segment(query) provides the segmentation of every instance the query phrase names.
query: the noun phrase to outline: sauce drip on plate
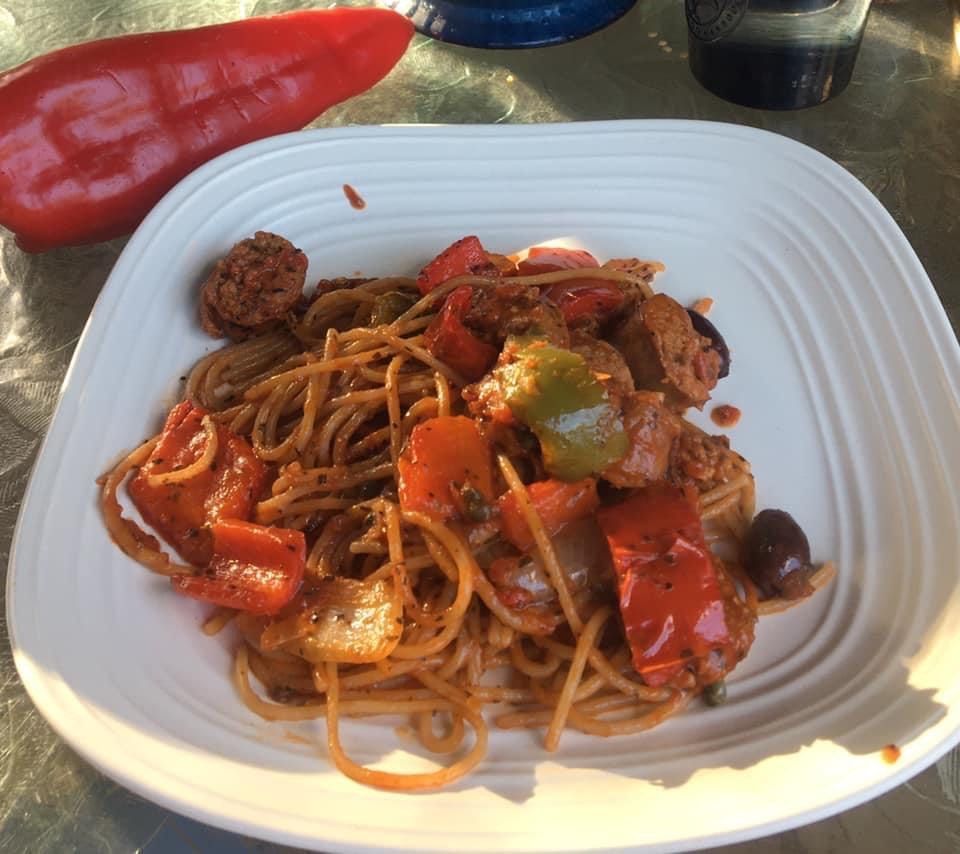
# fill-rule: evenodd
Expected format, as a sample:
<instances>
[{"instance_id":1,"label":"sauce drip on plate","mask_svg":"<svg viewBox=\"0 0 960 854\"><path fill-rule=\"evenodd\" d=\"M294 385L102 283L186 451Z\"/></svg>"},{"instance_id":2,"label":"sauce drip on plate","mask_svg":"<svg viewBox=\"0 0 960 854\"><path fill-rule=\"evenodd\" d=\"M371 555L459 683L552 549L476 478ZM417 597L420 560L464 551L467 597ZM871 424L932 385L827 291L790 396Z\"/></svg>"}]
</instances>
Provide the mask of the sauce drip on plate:
<instances>
[{"instance_id":1,"label":"sauce drip on plate","mask_svg":"<svg viewBox=\"0 0 960 854\"><path fill-rule=\"evenodd\" d=\"M366 206L366 202L355 189L349 184L343 184L342 188L344 194L352 208L359 210L363 210Z\"/></svg>"},{"instance_id":2,"label":"sauce drip on plate","mask_svg":"<svg viewBox=\"0 0 960 854\"><path fill-rule=\"evenodd\" d=\"M724 404L714 408L711 413L711 418L716 425L723 428L733 428L739 421L742 413L738 408L731 405Z\"/></svg>"}]
</instances>

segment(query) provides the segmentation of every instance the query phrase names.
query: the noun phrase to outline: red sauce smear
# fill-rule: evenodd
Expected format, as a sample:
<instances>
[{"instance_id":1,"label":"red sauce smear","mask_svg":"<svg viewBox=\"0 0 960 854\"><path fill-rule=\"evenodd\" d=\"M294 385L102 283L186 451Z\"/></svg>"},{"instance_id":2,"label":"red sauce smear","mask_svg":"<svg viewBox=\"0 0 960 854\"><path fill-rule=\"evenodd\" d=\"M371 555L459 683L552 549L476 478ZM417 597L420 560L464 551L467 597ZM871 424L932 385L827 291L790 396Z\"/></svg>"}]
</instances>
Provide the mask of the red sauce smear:
<instances>
[{"instance_id":1,"label":"red sauce smear","mask_svg":"<svg viewBox=\"0 0 960 854\"><path fill-rule=\"evenodd\" d=\"M352 186L348 184L343 184L342 188L345 196L352 207L357 210L363 210L366 206L366 202Z\"/></svg>"},{"instance_id":2,"label":"red sauce smear","mask_svg":"<svg viewBox=\"0 0 960 854\"><path fill-rule=\"evenodd\" d=\"M711 413L711 418L715 424L723 428L732 428L739 422L742 412L736 407L726 404L715 407Z\"/></svg>"},{"instance_id":3,"label":"red sauce smear","mask_svg":"<svg viewBox=\"0 0 960 854\"><path fill-rule=\"evenodd\" d=\"M896 745L891 743L882 748L881 753L882 759L888 764L894 764L901 757L901 751Z\"/></svg>"}]
</instances>

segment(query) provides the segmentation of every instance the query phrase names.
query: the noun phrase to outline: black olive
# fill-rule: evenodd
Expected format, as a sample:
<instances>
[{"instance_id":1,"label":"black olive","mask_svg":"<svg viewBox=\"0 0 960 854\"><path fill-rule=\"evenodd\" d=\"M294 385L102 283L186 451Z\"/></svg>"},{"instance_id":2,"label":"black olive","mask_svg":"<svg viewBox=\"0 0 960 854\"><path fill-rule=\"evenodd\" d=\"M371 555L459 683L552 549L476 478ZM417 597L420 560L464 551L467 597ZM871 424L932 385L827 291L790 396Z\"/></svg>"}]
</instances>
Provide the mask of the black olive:
<instances>
[{"instance_id":1,"label":"black olive","mask_svg":"<svg viewBox=\"0 0 960 854\"><path fill-rule=\"evenodd\" d=\"M724 680L720 680L704 687L703 694L704 701L710 706L718 706L726 702L727 696L726 684Z\"/></svg>"},{"instance_id":2,"label":"black olive","mask_svg":"<svg viewBox=\"0 0 960 854\"><path fill-rule=\"evenodd\" d=\"M729 349L722 335L712 322L703 315L691 309L686 309L696 332L710 340L712 348L719 354L721 361L718 377L723 378L729 374L731 359Z\"/></svg>"},{"instance_id":3,"label":"black olive","mask_svg":"<svg viewBox=\"0 0 960 854\"><path fill-rule=\"evenodd\" d=\"M813 591L808 579L813 573L808 539L801 528L788 512L775 509L765 509L755 517L744 541L742 559L744 568L761 593L762 598L774 598L797 599L810 595Z\"/></svg>"}]
</instances>

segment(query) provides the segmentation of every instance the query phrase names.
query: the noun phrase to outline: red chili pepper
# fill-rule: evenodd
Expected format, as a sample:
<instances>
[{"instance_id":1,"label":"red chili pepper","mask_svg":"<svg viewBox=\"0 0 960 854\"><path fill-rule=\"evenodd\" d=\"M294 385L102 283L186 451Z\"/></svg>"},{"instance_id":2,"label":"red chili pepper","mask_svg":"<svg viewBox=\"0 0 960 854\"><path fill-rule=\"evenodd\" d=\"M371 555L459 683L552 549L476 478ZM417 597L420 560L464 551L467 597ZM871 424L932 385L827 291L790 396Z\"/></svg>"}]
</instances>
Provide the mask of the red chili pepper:
<instances>
[{"instance_id":1,"label":"red chili pepper","mask_svg":"<svg viewBox=\"0 0 960 854\"><path fill-rule=\"evenodd\" d=\"M609 544L618 580L619 604L634 667L649 685L658 686L667 683L686 665L716 649L725 649L731 641L715 565L705 542L702 525L696 510L681 490L673 486L657 485L637 491L624 503L599 509L597 517Z\"/></svg>"},{"instance_id":2,"label":"red chili pepper","mask_svg":"<svg viewBox=\"0 0 960 854\"><path fill-rule=\"evenodd\" d=\"M407 18L385 9L336 8L293 12L189 30L123 36L69 47L30 61L0 76L0 223L17 233L17 243L28 251L96 242L128 233L178 180L214 156L253 140L300 129L332 105L368 89L388 73L402 55L413 32Z\"/></svg>"},{"instance_id":3,"label":"red chili pepper","mask_svg":"<svg viewBox=\"0 0 960 854\"><path fill-rule=\"evenodd\" d=\"M544 295L559 308L565 320L569 324L584 317L595 316L602 320L621 307L625 300L625 295L615 284L590 280L574 280L551 285L544 290Z\"/></svg>"},{"instance_id":4,"label":"red chili pepper","mask_svg":"<svg viewBox=\"0 0 960 854\"><path fill-rule=\"evenodd\" d=\"M596 268L600 266L596 258L590 253L585 250L572 249L561 247L536 246L529 249L527 258L519 262L517 266L518 272L522 275L533 275L561 270L585 268Z\"/></svg>"},{"instance_id":5,"label":"red chili pepper","mask_svg":"<svg viewBox=\"0 0 960 854\"><path fill-rule=\"evenodd\" d=\"M476 236L465 236L451 245L425 266L418 276L417 282L420 292L425 295L441 284L458 276L473 274L496 273L496 267Z\"/></svg>"},{"instance_id":6,"label":"red chili pepper","mask_svg":"<svg viewBox=\"0 0 960 854\"><path fill-rule=\"evenodd\" d=\"M463 286L453 290L446 299L442 308L425 332L424 339L427 351L453 368L467 380L472 381L480 379L497 358L497 349L477 337L463 324L462 319L469 308L472 292L470 286Z\"/></svg>"}]
</instances>

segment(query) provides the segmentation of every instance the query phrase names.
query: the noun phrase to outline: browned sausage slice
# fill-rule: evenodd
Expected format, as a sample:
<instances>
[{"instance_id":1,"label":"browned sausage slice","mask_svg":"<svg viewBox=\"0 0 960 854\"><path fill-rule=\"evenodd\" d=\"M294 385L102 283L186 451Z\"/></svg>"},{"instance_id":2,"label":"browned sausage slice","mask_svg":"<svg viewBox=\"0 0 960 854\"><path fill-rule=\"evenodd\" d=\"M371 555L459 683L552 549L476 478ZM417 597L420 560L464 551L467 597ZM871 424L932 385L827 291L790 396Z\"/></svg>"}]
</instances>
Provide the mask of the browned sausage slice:
<instances>
[{"instance_id":1,"label":"browned sausage slice","mask_svg":"<svg viewBox=\"0 0 960 854\"><path fill-rule=\"evenodd\" d=\"M200 315L202 328L213 337L227 336L235 340L241 340L263 330L273 321L281 320L300 300L303 290L307 265L307 256L286 239L268 232L258 231L254 237L238 242L218 264L203 285L201 292Z\"/></svg>"},{"instance_id":2,"label":"browned sausage slice","mask_svg":"<svg viewBox=\"0 0 960 854\"><path fill-rule=\"evenodd\" d=\"M665 294L658 294L638 305L634 313L621 324L611 338L611 342L623 353L638 388L665 392L669 405L682 409L692 405L700 409L710 397L709 392L717 383L721 360L710 339L701 335L694 329L689 315L681 305Z\"/></svg>"}]
</instances>

